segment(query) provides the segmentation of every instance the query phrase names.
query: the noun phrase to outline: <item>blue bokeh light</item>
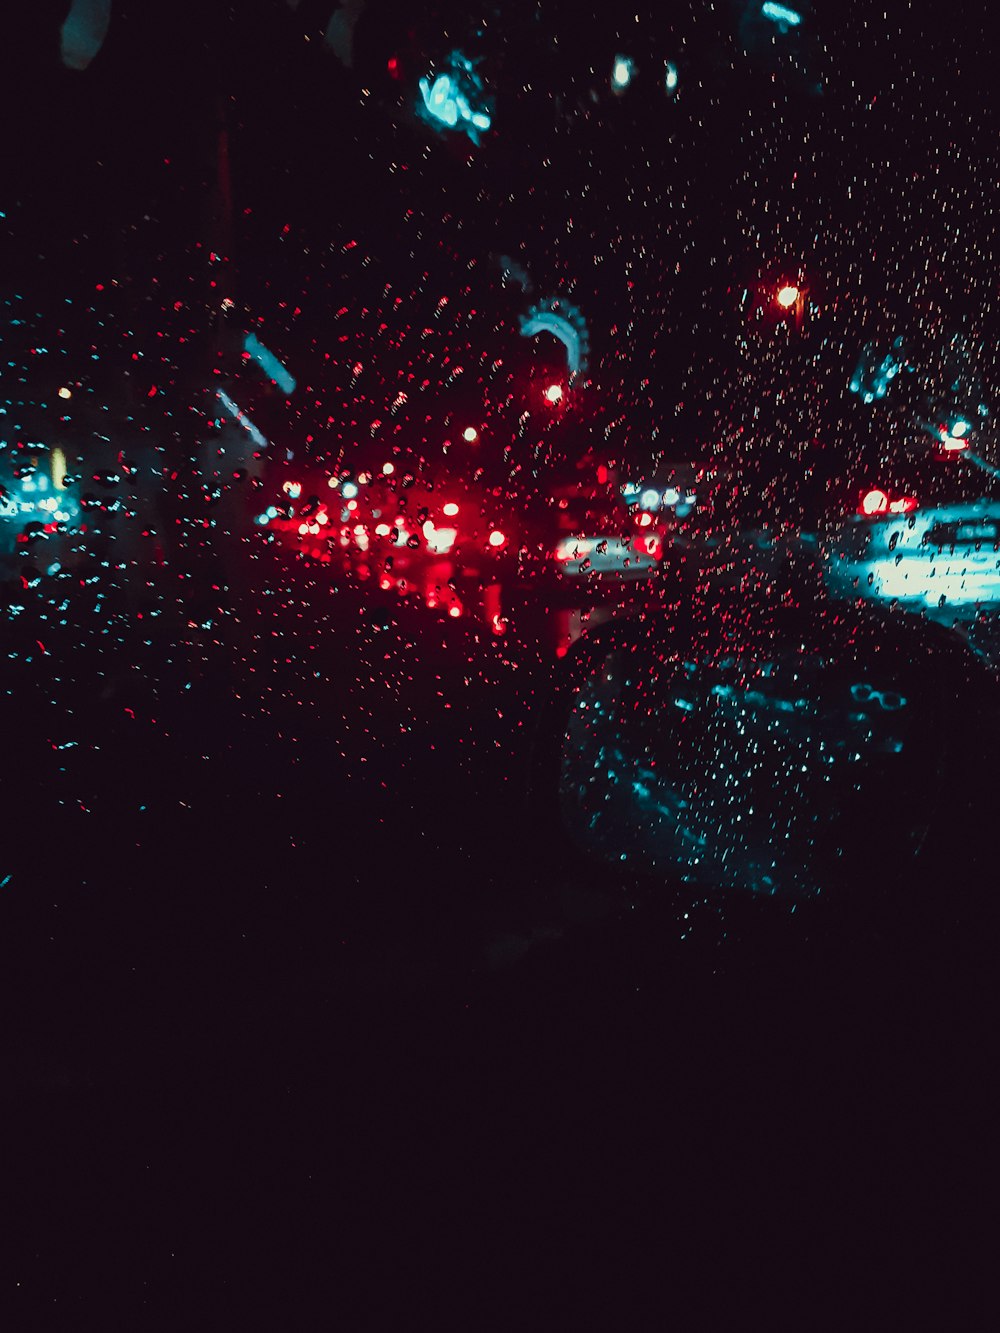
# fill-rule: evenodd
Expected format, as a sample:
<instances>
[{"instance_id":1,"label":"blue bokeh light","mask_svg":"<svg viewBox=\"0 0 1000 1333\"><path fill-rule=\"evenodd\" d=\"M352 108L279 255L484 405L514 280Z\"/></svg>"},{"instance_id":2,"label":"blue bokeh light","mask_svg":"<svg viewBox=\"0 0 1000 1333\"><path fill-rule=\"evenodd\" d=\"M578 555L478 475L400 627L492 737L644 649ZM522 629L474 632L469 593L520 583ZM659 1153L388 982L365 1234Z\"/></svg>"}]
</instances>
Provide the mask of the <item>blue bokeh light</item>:
<instances>
[{"instance_id":1,"label":"blue bokeh light","mask_svg":"<svg viewBox=\"0 0 1000 1333\"><path fill-rule=\"evenodd\" d=\"M419 81L423 112L428 120L439 128L463 130L477 143L479 133L489 130L492 125L492 119L483 90L483 83L470 61L458 52L453 52L449 59L449 67L432 80L423 76Z\"/></svg>"}]
</instances>

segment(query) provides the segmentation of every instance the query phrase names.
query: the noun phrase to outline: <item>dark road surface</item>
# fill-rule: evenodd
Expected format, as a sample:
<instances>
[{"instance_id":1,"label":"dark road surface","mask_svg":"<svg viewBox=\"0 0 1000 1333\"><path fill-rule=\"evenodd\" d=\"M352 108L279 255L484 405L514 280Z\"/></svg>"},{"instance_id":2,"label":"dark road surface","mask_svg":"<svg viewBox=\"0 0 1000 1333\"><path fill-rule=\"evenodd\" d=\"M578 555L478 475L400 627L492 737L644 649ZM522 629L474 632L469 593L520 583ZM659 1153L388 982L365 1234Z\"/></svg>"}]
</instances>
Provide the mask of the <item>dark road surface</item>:
<instances>
[{"instance_id":1,"label":"dark road surface","mask_svg":"<svg viewBox=\"0 0 1000 1333\"><path fill-rule=\"evenodd\" d=\"M4 843L4 1113L17 1154L6 1197L18 1220L14 1255L24 1319L92 1307L130 1327L166 1328L193 1299L216 1319L250 1307L303 1328L352 1274L350 1303L376 1328L407 1302L444 1287L475 1326L487 1291L491 1311L515 1310L524 1283L548 1326L609 1327L610 1312L582 1321L591 1264L623 1275L650 1211L660 1215L673 1308L707 1320L783 1274L788 1300L815 1301L814 1278L833 1244L903 1277L968 1228L984 1127L983 1051L992 1027L992 954L982 885L943 885L942 929L836 942L790 916L764 916L731 938L726 921L675 896L635 902L603 871L585 882L552 866L523 811L533 701L551 667L531 645L325 580L327 573L248 546L224 616L192 630L183 613L128 623L83 603L93 593L76 585L66 625L42 623L26 589L7 664L7 825ZM705 1292L710 1252L723 1254L735 1290ZM909 1199L914 1225L885 1234L880 1211ZM820 1220L787 1242L788 1218L806 1207ZM942 1145L935 1135L958 1114L969 1132ZM608 1218L606 1236L578 1222L596 1208ZM849 1310L865 1304L858 1286L836 1294ZM959 928L949 895L969 895Z\"/></svg>"}]
</instances>

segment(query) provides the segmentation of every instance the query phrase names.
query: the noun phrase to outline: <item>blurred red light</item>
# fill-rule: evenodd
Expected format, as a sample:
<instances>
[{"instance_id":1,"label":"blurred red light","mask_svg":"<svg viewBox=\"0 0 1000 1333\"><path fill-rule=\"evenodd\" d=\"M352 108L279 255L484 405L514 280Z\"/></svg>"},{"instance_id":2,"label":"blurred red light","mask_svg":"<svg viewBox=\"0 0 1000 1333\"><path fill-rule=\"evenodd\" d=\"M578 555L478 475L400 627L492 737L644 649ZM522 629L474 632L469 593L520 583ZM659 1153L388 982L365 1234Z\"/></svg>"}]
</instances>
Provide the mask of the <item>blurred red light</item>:
<instances>
[{"instance_id":1,"label":"blurred red light","mask_svg":"<svg viewBox=\"0 0 1000 1333\"><path fill-rule=\"evenodd\" d=\"M561 385L557 384L550 384L544 391L544 398L551 404L555 404L561 401L564 395L564 391Z\"/></svg>"},{"instance_id":2,"label":"blurred red light","mask_svg":"<svg viewBox=\"0 0 1000 1333\"><path fill-rule=\"evenodd\" d=\"M506 535L501 531L495 530L490 533L488 540L491 547L498 548L503 546L506 542Z\"/></svg>"},{"instance_id":3,"label":"blurred red light","mask_svg":"<svg viewBox=\"0 0 1000 1333\"><path fill-rule=\"evenodd\" d=\"M885 492L876 488L866 493L862 499L859 511L868 516L886 512L889 506L889 499Z\"/></svg>"}]
</instances>

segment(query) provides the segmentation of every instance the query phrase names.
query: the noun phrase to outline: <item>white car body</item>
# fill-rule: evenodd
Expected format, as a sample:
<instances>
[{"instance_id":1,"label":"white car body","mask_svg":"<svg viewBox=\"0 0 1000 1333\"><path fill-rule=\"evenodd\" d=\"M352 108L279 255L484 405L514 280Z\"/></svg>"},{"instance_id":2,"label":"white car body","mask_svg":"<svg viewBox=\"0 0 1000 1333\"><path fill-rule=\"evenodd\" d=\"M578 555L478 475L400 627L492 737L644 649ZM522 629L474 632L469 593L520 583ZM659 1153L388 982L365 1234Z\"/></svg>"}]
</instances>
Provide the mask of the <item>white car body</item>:
<instances>
[{"instance_id":1,"label":"white car body","mask_svg":"<svg viewBox=\"0 0 1000 1333\"><path fill-rule=\"evenodd\" d=\"M974 618L978 610L1000 607L1000 500L980 500L917 509L912 512L873 517L855 516L819 544L824 557L824 578L833 596L895 602L906 608L946 617L949 621Z\"/></svg>"}]
</instances>

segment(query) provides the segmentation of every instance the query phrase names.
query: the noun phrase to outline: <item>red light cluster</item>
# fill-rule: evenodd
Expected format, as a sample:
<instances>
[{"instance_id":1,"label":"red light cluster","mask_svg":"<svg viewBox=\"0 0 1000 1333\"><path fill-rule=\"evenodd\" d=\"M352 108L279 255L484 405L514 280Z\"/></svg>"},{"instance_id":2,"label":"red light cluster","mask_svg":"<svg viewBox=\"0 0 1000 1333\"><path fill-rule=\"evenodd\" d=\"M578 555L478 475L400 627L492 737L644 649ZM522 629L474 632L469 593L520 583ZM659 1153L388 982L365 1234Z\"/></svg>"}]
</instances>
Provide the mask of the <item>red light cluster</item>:
<instances>
[{"instance_id":1,"label":"red light cluster","mask_svg":"<svg viewBox=\"0 0 1000 1333\"><path fill-rule=\"evenodd\" d=\"M885 491L878 488L873 488L864 494L858 507L858 512L865 517L873 517L910 512L918 508L918 500L912 496L892 497Z\"/></svg>"}]
</instances>

